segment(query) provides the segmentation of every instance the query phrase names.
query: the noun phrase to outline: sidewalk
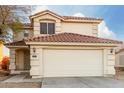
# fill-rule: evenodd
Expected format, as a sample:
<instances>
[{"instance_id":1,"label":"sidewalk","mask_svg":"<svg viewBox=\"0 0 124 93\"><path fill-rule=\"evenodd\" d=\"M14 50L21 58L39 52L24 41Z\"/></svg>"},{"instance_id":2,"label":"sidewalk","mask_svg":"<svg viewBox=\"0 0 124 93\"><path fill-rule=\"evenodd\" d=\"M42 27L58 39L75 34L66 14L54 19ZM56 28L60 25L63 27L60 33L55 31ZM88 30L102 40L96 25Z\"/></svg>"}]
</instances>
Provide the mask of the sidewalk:
<instances>
[{"instance_id":1,"label":"sidewalk","mask_svg":"<svg viewBox=\"0 0 124 93\"><path fill-rule=\"evenodd\" d=\"M12 76L9 78L5 80L1 80L0 83L0 88L41 88L42 84L41 80L42 81L41 79L33 79L25 77L28 75L15 75L13 76Z\"/></svg>"},{"instance_id":2,"label":"sidewalk","mask_svg":"<svg viewBox=\"0 0 124 93\"><path fill-rule=\"evenodd\" d=\"M34 79L30 78L26 78L25 79L26 75L17 75L13 76L10 78L2 82L6 83L13 82L13 83L26 82L41 82L43 80L39 79Z\"/></svg>"}]
</instances>

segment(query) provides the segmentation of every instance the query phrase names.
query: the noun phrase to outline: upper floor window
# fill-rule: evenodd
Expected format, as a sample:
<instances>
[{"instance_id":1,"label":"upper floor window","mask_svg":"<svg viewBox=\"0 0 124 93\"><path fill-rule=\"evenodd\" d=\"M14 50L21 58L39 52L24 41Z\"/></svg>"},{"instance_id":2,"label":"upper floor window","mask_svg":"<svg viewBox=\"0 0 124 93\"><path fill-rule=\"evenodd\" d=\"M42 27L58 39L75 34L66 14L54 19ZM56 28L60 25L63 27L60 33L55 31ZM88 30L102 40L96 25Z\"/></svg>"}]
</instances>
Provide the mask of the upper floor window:
<instances>
[{"instance_id":1,"label":"upper floor window","mask_svg":"<svg viewBox=\"0 0 124 93\"><path fill-rule=\"evenodd\" d=\"M40 34L55 34L55 23L40 23Z\"/></svg>"},{"instance_id":2,"label":"upper floor window","mask_svg":"<svg viewBox=\"0 0 124 93\"><path fill-rule=\"evenodd\" d=\"M25 31L24 33L24 37L28 37L29 35L28 31Z\"/></svg>"}]
</instances>

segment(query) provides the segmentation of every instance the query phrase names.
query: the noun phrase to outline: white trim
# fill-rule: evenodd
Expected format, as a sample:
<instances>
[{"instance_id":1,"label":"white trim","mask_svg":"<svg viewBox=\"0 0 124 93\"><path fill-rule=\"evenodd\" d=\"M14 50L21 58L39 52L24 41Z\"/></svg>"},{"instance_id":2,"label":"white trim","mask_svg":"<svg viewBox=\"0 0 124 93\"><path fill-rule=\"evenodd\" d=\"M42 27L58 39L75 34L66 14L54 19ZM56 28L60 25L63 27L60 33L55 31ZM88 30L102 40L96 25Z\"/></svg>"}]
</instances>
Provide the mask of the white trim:
<instances>
[{"instance_id":1,"label":"white trim","mask_svg":"<svg viewBox=\"0 0 124 93\"><path fill-rule=\"evenodd\" d=\"M39 14L35 14L31 16L30 15L30 19L32 19L43 15L48 14L52 15L52 16L62 20L64 20L64 18L56 15L50 12L47 12L45 11Z\"/></svg>"},{"instance_id":2,"label":"white trim","mask_svg":"<svg viewBox=\"0 0 124 93\"><path fill-rule=\"evenodd\" d=\"M64 20L64 22L77 22L81 23L79 22L84 23L93 23L100 24L101 22L101 20L81 20L71 19L67 19L69 20Z\"/></svg>"},{"instance_id":3,"label":"white trim","mask_svg":"<svg viewBox=\"0 0 124 93\"><path fill-rule=\"evenodd\" d=\"M26 42L27 45L76 45L74 46L78 45L82 45L86 46L84 45L89 46L87 45L92 46L115 46L115 47L119 45L122 45L120 44L113 44L99 43L73 43L69 42L71 43L59 42Z\"/></svg>"},{"instance_id":4,"label":"white trim","mask_svg":"<svg viewBox=\"0 0 124 93\"><path fill-rule=\"evenodd\" d=\"M48 22L46 22L47 26L47 34L49 34L48 31L49 33L48 28Z\"/></svg>"},{"instance_id":5,"label":"white trim","mask_svg":"<svg viewBox=\"0 0 124 93\"><path fill-rule=\"evenodd\" d=\"M11 46L7 46L5 47L12 48L28 48L28 46L13 46L9 45Z\"/></svg>"}]
</instances>

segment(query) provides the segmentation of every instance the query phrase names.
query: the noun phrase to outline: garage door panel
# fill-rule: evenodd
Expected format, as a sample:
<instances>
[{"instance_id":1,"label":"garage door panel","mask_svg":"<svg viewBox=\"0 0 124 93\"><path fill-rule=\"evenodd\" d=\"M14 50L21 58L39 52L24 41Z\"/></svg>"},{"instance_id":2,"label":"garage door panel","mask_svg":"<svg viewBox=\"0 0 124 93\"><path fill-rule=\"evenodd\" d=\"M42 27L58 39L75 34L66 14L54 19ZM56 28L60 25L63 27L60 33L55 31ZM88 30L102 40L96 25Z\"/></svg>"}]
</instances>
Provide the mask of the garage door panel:
<instances>
[{"instance_id":1,"label":"garage door panel","mask_svg":"<svg viewBox=\"0 0 124 93\"><path fill-rule=\"evenodd\" d=\"M103 68L102 65L102 51L100 50L50 50L46 49L43 54L44 54L43 58L44 62L44 76L47 77L66 76L102 76L103 71L102 68Z\"/></svg>"}]
</instances>

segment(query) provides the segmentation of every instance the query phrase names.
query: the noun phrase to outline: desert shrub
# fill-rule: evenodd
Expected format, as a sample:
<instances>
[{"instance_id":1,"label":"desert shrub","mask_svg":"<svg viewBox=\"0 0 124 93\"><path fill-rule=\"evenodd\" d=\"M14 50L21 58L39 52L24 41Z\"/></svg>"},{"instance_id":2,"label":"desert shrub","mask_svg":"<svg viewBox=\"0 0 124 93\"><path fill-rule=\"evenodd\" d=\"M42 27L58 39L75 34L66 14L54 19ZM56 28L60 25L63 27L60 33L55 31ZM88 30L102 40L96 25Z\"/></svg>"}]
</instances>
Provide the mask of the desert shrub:
<instances>
[{"instance_id":1,"label":"desert shrub","mask_svg":"<svg viewBox=\"0 0 124 93\"><path fill-rule=\"evenodd\" d=\"M8 70L9 66L8 68L9 64L10 58L6 56L4 57L3 58L1 62L1 65L2 69L7 70Z\"/></svg>"}]
</instances>

